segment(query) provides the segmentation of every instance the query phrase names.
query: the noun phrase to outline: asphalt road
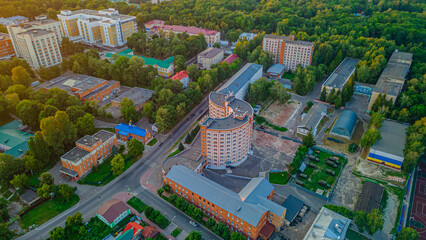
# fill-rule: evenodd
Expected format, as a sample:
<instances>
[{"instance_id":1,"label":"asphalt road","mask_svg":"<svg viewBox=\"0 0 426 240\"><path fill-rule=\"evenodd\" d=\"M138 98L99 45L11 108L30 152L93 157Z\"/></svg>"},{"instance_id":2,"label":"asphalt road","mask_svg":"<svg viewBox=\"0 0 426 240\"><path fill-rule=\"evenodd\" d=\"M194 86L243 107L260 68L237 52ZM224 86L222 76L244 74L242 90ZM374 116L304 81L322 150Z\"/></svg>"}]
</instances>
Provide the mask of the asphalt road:
<instances>
[{"instance_id":1,"label":"asphalt road","mask_svg":"<svg viewBox=\"0 0 426 240\"><path fill-rule=\"evenodd\" d=\"M85 221L96 215L96 211L102 203L110 199L115 193L126 191L132 191L141 187L139 180L143 174L155 164L162 164L164 154L183 133L197 120L201 113L205 112L208 108L207 98L206 98L198 105L176 126L170 132L166 140L161 143L156 145L153 150L146 154L124 173L105 186L99 188L94 192L92 197L85 201L79 203L45 223L17 239L28 240L45 239L49 237L49 232L54 228L60 226L64 227L66 217L72 215L79 210L83 215ZM150 197L145 202L157 209L167 209L167 211L173 212L173 217L183 224L179 228L188 229L189 219L186 215L166 203L161 204L158 202L164 200L151 193L147 189L142 193L137 196L144 199L145 195ZM201 232L205 239L219 239L209 231L199 226L196 230Z\"/></svg>"}]
</instances>

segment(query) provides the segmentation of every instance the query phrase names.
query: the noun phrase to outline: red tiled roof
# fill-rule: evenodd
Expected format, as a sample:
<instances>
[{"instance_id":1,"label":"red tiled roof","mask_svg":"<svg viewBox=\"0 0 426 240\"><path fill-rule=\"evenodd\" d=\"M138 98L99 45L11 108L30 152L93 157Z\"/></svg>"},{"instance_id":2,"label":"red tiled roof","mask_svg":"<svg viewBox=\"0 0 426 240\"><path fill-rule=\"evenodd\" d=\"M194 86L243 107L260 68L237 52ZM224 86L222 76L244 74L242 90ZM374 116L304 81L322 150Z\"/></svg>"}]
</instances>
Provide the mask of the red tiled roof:
<instances>
[{"instance_id":1,"label":"red tiled roof","mask_svg":"<svg viewBox=\"0 0 426 240\"><path fill-rule=\"evenodd\" d=\"M163 24L166 22L163 20L152 20L150 21L145 23L145 25L156 24Z\"/></svg>"},{"instance_id":2,"label":"red tiled roof","mask_svg":"<svg viewBox=\"0 0 426 240\"><path fill-rule=\"evenodd\" d=\"M264 226L261 229L259 233L262 236L266 238L264 239L269 239L270 235L271 236L275 229L275 226L268 222L266 222Z\"/></svg>"},{"instance_id":3,"label":"red tiled roof","mask_svg":"<svg viewBox=\"0 0 426 240\"><path fill-rule=\"evenodd\" d=\"M142 235L145 239L150 238L154 238L157 234L158 236L159 231L154 228L155 227L150 226L146 226L143 230Z\"/></svg>"},{"instance_id":4,"label":"red tiled roof","mask_svg":"<svg viewBox=\"0 0 426 240\"><path fill-rule=\"evenodd\" d=\"M133 231L133 235L134 237L139 230L143 230L144 228L140 225L135 222L131 222L127 224L123 231L123 233L124 233L129 230L132 229Z\"/></svg>"},{"instance_id":5,"label":"red tiled roof","mask_svg":"<svg viewBox=\"0 0 426 240\"><path fill-rule=\"evenodd\" d=\"M177 73L173 76L170 78L173 80L180 80L184 78L188 77L187 71L185 70L183 70Z\"/></svg>"},{"instance_id":6,"label":"red tiled roof","mask_svg":"<svg viewBox=\"0 0 426 240\"><path fill-rule=\"evenodd\" d=\"M160 28L166 31L170 31L181 32L181 33L185 32L189 34L196 34L203 33L203 35L215 35L219 32L212 30L199 28L192 26L186 27L188 26L169 25L164 25Z\"/></svg>"},{"instance_id":7,"label":"red tiled roof","mask_svg":"<svg viewBox=\"0 0 426 240\"><path fill-rule=\"evenodd\" d=\"M231 54L222 61L221 62L221 63L226 62L229 64L230 64L238 58L239 57L235 54Z\"/></svg>"},{"instance_id":8,"label":"red tiled roof","mask_svg":"<svg viewBox=\"0 0 426 240\"><path fill-rule=\"evenodd\" d=\"M97 210L97 214L101 215L102 216L110 223L111 223L122 213L130 209L125 203L119 200L113 199L107 202L106 202Z\"/></svg>"}]
</instances>

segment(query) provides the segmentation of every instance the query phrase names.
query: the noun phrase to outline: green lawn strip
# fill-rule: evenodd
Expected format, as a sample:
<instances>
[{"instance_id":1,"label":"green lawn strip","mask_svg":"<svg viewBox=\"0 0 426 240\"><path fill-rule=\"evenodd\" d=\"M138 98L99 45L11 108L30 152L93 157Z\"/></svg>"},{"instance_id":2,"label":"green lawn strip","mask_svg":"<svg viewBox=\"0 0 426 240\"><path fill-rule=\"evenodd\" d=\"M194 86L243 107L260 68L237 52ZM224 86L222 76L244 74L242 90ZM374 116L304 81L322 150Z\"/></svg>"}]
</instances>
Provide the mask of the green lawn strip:
<instances>
[{"instance_id":1,"label":"green lawn strip","mask_svg":"<svg viewBox=\"0 0 426 240\"><path fill-rule=\"evenodd\" d=\"M174 230L171 234L172 236L176 238L182 231L183 230L177 227L175 230L174 228Z\"/></svg>"},{"instance_id":2,"label":"green lawn strip","mask_svg":"<svg viewBox=\"0 0 426 240\"><path fill-rule=\"evenodd\" d=\"M149 143L148 141L147 145L152 147L152 146L156 145L154 144L158 142L159 141L155 138L153 138Z\"/></svg>"},{"instance_id":3,"label":"green lawn strip","mask_svg":"<svg viewBox=\"0 0 426 240\"><path fill-rule=\"evenodd\" d=\"M2 194L6 192L9 188L9 186L5 184L2 184L0 187L0 194Z\"/></svg>"},{"instance_id":4,"label":"green lawn strip","mask_svg":"<svg viewBox=\"0 0 426 240\"><path fill-rule=\"evenodd\" d=\"M140 213L143 212L143 211L147 205L138 198L136 197L132 197L128 202L127 200L127 204L134 208L136 210Z\"/></svg>"},{"instance_id":5,"label":"green lawn strip","mask_svg":"<svg viewBox=\"0 0 426 240\"><path fill-rule=\"evenodd\" d=\"M266 121L266 125L274 129L275 130L283 132L287 131L288 129L284 127L280 127L267 122Z\"/></svg>"},{"instance_id":6,"label":"green lawn strip","mask_svg":"<svg viewBox=\"0 0 426 240\"><path fill-rule=\"evenodd\" d=\"M74 195L72 199L68 202L61 202L55 198L48 201L38 206L30 211L22 217L21 217L20 221L22 228L26 229L30 226L34 224L39 226L62 212L68 209L77 203L80 199L78 195Z\"/></svg>"},{"instance_id":7,"label":"green lawn strip","mask_svg":"<svg viewBox=\"0 0 426 240\"><path fill-rule=\"evenodd\" d=\"M282 76L281 78L286 79L293 80L295 76L294 75L293 73L285 72Z\"/></svg>"},{"instance_id":8,"label":"green lawn strip","mask_svg":"<svg viewBox=\"0 0 426 240\"><path fill-rule=\"evenodd\" d=\"M19 197L17 193L16 193L8 200L11 202L18 202L20 198Z\"/></svg>"},{"instance_id":9,"label":"green lawn strip","mask_svg":"<svg viewBox=\"0 0 426 240\"><path fill-rule=\"evenodd\" d=\"M288 176L288 172L270 172L269 175L269 182L275 184L279 184L283 185L288 183L289 178Z\"/></svg>"},{"instance_id":10,"label":"green lawn strip","mask_svg":"<svg viewBox=\"0 0 426 240\"><path fill-rule=\"evenodd\" d=\"M349 240L368 240L371 239L362 234L356 232L350 228L347 230L346 237Z\"/></svg>"},{"instance_id":11,"label":"green lawn strip","mask_svg":"<svg viewBox=\"0 0 426 240\"><path fill-rule=\"evenodd\" d=\"M7 190L3 195L4 198L8 199L13 193L9 190Z\"/></svg>"},{"instance_id":12,"label":"green lawn strip","mask_svg":"<svg viewBox=\"0 0 426 240\"><path fill-rule=\"evenodd\" d=\"M160 234L158 234L155 239L156 240L167 240L167 238Z\"/></svg>"},{"instance_id":13,"label":"green lawn strip","mask_svg":"<svg viewBox=\"0 0 426 240\"><path fill-rule=\"evenodd\" d=\"M168 156L167 158L172 157L176 155L182 151L178 149L176 150L169 155Z\"/></svg>"}]
</instances>

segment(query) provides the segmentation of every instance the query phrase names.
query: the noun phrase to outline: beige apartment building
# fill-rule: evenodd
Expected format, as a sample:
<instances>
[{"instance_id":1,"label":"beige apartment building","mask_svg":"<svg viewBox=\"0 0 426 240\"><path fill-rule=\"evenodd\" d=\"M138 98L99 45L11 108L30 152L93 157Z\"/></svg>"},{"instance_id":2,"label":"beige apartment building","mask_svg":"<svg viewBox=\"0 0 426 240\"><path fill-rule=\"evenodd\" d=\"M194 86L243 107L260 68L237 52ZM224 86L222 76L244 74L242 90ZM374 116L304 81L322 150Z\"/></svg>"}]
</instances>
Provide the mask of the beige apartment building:
<instances>
[{"instance_id":1,"label":"beige apartment building","mask_svg":"<svg viewBox=\"0 0 426 240\"><path fill-rule=\"evenodd\" d=\"M263 50L268 52L272 54L274 62L275 63L283 64L287 70L294 71L299 64L304 68L311 65L314 43L306 41L295 41L293 36L283 36L269 35L265 35L263 42Z\"/></svg>"},{"instance_id":2,"label":"beige apartment building","mask_svg":"<svg viewBox=\"0 0 426 240\"><path fill-rule=\"evenodd\" d=\"M208 48L202 52L197 56L198 60L197 61L200 68L210 70L211 65L217 64L218 63L222 60L224 55L224 51L218 48L215 48L212 47Z\"/></svg>"},{"instance_id":3,"label":"beige apartment building","mask_svg":"<svg viewBox=\"0 0 426 240\"><path fill-rule=\"evenodd\" d=\"M16 45L17 49L19 49L20 57L27 61L32 68L38 69L41 67L49 67L60 64L62 61L62 56L61 56L59 43L55 32L43 29L33 29L23 32L19 33L15 35Z\"/></svg>"},{"instance_id":4,"label":"beige apartment building","mask_svg":"<svg viewBox=\"0 0 426 240\"><path fill-rule=\"evenodd\" d=\"M86 9L74 11L65 10L58 14L58 18L60 21L65 36L74 41L82 41L86 43L93 44L99 42L106 46L115 47L122 46L127 43L127 38L137 31L136 17L132 16L119 14L119 12L113 8L96 11Z\"/></svg>"}]
</instances>

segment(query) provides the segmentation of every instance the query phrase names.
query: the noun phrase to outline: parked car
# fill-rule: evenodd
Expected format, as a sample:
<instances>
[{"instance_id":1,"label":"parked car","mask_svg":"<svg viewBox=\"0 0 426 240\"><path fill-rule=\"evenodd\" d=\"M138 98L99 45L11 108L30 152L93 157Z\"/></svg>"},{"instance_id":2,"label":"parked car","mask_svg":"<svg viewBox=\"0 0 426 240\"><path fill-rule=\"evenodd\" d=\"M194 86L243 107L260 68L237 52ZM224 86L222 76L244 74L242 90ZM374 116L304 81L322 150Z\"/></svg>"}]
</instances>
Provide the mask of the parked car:
<instances>
[{"instance_id":1,"label":"parked car","mask_svg":"<svg viewBox=\"0 0 426 240\"><path fill-rule=\"evenodd\" d=\"M196 222L191 220L189 223L195 227L199 226L198 225Z\"/></svg>"}]
</instances>

